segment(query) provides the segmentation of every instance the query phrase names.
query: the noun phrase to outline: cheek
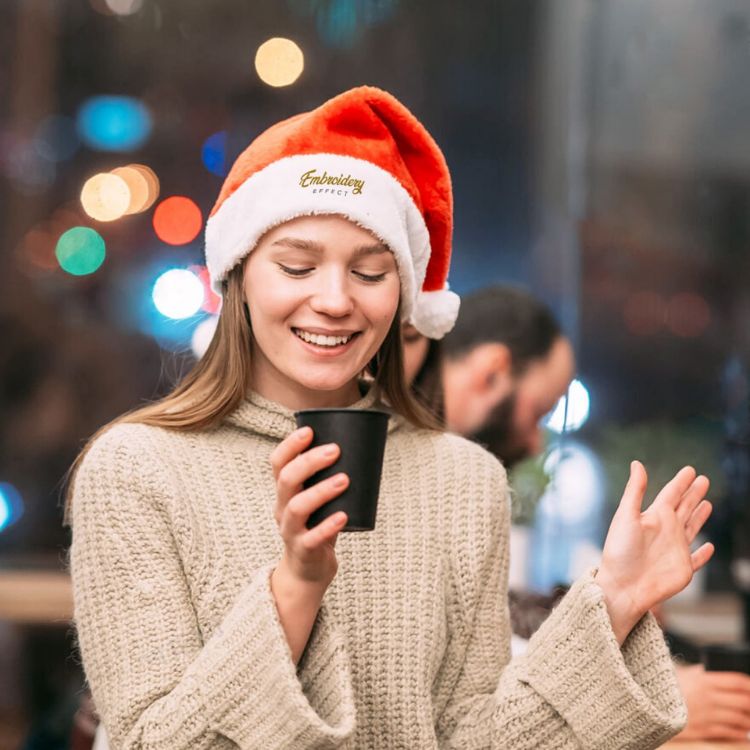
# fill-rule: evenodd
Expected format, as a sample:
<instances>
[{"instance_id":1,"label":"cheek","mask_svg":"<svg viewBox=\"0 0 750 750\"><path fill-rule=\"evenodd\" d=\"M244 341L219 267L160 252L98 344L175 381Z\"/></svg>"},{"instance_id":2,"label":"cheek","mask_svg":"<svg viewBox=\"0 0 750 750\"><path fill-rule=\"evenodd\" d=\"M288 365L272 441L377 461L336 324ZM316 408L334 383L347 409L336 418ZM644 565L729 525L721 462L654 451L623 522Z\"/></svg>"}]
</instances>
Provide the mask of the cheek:
<instances>
[{"instance_id":1,"label":"cheek","mask_svg":"<svg viewBox=\"0 0 750 750\"><path fill-rule=\"evenodd\" d=\"M251 276L246 274L244 288L245 296L252 319L285 317L295 309L298 295L294 294L294 289L282 283L271 274L260 269Z\"/></svg>"},{"instance_id":2,"label":"cheek","mask_svg":"<svg viewBox=\"0 0 750 750\"><path fill-rule=\"evenodd\" d=\"M365 313L370 321L375 325L379 327L389 328L398 308L400 293L400 284L397 282L390 282L379 287L372 289L372 293L368 294L364 305L365 309Z\"/></svg>"}]
</instances>

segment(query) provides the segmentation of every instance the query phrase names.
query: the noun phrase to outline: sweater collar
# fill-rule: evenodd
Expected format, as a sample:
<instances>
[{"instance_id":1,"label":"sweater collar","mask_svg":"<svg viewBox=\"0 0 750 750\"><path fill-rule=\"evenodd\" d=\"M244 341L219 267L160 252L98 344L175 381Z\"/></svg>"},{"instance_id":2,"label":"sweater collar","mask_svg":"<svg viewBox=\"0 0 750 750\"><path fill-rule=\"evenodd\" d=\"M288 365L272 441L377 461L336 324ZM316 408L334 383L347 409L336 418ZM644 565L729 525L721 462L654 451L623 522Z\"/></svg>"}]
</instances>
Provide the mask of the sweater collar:
<instances>
[{"instance_id":1,"label":"sweater collar","mask_svg":"<svg viewBox=\"0 0 750 750\"><path fill-rule=\"evenodd\" d=\"M264 397L252 390L246 399L231 413L224 418L224 422L248 431L277 439L283 439L297 428L293 410ZM388 433L394 430L402 423L402 418L377 399L374 389L370 389L363 397L348 408L357 409L378 409L391 413L388 426Z\"/></svg>"}]
</instances>

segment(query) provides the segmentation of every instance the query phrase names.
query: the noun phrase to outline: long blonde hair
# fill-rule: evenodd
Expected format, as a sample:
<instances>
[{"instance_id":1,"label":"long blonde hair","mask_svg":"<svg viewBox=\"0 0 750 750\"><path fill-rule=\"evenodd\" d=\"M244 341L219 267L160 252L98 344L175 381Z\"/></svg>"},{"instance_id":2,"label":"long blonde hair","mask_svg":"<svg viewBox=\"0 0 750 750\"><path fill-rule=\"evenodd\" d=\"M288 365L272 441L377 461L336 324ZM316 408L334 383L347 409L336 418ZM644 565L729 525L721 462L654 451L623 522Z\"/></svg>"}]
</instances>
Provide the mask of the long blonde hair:
<instances>
[{"instance_id":1,"label":"long blonde hair","mask_svg":"<svg viewBox=\"0 0 750 750\"><path fill-rule=\"evenodd\" d=\"M217 427L225 416L235 410L246 397L251 385L251 354L253 338L251 323L244 301L243 288L243 264L239 264L229 274L223 288L223 303L215 333L205 353L175 388L162 399L127 412L98 430L87 442L68 472L64 522L68 524L76 471L93 442L114 425L122 423L140 423L180 431L202 431ZM439 431L440 423L431 412L414 398L404 378L400 314L400 308L375 358L368 364L367 373L377 396L385 399L395 412L416 426Z\"/></svg>"}]
</instances>

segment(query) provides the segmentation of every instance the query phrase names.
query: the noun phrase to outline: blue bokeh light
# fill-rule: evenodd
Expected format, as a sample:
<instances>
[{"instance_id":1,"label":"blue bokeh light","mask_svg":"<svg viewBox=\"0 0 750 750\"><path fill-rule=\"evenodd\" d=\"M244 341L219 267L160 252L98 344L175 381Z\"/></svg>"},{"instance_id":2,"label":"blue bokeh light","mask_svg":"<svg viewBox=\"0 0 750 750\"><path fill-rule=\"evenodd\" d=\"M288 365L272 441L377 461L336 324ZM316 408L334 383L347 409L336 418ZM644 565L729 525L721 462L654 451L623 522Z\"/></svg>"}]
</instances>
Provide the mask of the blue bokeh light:
<instances>
[{"instance_id":1,"label":"blue bokeh light","mask_svg":"<svg viewBox=\"0 0 750 750\"><path fill-rule=\"evenodd\" d=\"M0 533L18 520L23 515L24 505L21 496L17 489L10 484L5 482L0 482Z\"/></svg>"},{"instance_id":2,"label":"blue bokeh light","mask_svg":"<svg viewBox=\"0 0 750 750\"><path fill-rule=\"evenodd\" d=\"M203 247L198 241L169 251L169 259L164 257L163 248L155 244L150 250L151 256L146 254L140 261L128 265L117 278L117 282L108 300L112 317L125 329L139 332L154 339L163 350L180 354L189 354L191 350L191 340L196 327L208 317L208 313L200 309L192 316L180 319L168 317L157 309L153 296L156 280L169 270L180 269L185 270L200 263L203 258ZM205 287L201 282L201 288L205 293Z\"/></svg>"},{"instance_id":3,"label":"blue bokeh light","mask_svg":"<svg viewBox=\"0 0 750 750\"><path fill-rule=\"evenodd\" d=\"M57 162L69 159L75 154L80 144L79 137L76 131L76 124L72 118L59 115L52 115L43 120L37 128L34 139L34 144L37 151L44 158Z\"/></svg>"},{"instance_id":4,"label":"blue bokeh light","mask_svg":"<svg viewBox=\"0 0 750 750\"><path fill-rule=\"evenodd\" d=\"M82 140L93 149L108 151L132 151L143 145L151 133L152 121L148 108L141 102L135 98L123 96L99 96L88 99L79 109L77 119L78 132Z\"/></svg>"},{"instance_id":5,"label":"blue bokeh light","mask_svg":"<svg viewBox=\"0 0 750 750\"><path fill-rule=\"evenodd\" d=\"M225 177L227 173L227 145L228 137L226 131L220 131L208 137L203 144L201 153L202 161L208 171L220 177Z\"/></svg>"}]
</instances>

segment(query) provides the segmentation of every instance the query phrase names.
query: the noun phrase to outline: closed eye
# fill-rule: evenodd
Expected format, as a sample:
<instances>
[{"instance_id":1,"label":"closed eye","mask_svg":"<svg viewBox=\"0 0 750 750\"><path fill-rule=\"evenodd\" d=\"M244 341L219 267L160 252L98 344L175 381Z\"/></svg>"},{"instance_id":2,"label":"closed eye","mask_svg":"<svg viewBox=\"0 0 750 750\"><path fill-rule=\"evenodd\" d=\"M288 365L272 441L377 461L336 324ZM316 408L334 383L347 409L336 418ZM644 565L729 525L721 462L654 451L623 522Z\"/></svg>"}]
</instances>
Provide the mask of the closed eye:
<instances>
[{"instance_id":1,"label":"closed eye","mask_svg":"<svg viewBox=\"0 0 750 750\"><path fill-rule=\"evenodd\" d=\"M383 273L375 275L371 275L354 271L355 275L367 282L374 283L382 281L386 277L386 273Z\"/></svg>"},{"instance_id":2,"label":"closed eye","mask_svg":"<svg viewBox=\"0 0 750 750\"><path fill-rule=\"evenodd\" d=\"M300 268L302 269L291 268L279 263L279 268L285 273L291 276L299 277L304 275L308 273L314 269L310 268Z\"/></svg>"}]
</instances>

